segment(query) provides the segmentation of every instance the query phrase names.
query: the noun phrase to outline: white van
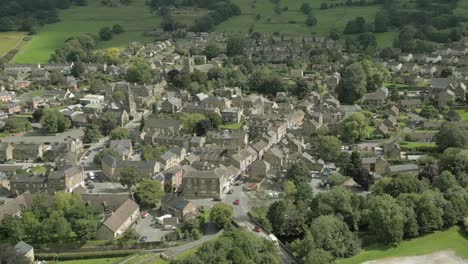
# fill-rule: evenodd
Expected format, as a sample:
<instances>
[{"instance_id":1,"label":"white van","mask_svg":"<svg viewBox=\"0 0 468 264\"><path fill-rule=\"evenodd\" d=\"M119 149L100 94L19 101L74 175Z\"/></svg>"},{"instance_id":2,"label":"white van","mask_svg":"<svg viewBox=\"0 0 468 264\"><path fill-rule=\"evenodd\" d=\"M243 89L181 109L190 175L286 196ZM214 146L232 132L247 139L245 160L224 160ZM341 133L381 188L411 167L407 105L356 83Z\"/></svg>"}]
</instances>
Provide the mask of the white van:
<instances>
[{"instance_id":1,"label":"white van","mask_svg":"<svg viewBox=\"0 0 468 264\"><path fill-rule=\"evenodd\" d=\"M90 172L88 173L88 177L90 180L94 180L95 178L94 172Z\"/></svg>"},{"instance_id":2,"label":"white van","mask_svg":"<svg viewBox=\"0 0 468 264\"><path fill-rule=\"evenodd\" d=\"M275 235L271 234L268 236L268 237L270 241L276 245L280 244L278 242L278 240Z\"/></svg>"}]
</instances>

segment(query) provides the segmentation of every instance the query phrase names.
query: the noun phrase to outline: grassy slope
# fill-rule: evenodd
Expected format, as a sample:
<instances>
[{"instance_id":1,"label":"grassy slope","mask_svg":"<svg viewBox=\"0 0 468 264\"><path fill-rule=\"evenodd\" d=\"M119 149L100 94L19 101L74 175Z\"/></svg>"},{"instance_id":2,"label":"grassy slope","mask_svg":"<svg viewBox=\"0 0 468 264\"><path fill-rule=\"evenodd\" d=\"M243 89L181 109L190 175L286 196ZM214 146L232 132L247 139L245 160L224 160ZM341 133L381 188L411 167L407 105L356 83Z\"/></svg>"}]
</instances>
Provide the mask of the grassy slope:
<instances>
[{"instance_id":1,"label":"grassy slope","mask_svg":"<svg viewBox=\"0 0 468 264\"><path fill-rule=\"evenodd\" d=\"M18 54L12 61L18 63L42 62L46 61L55 50L63 45L64 41L69 37L87 33L97 34L101 27L108 26L118 23L122 25L127 32L115 36L111 41L103 42L99 48L116 47L125 47L131 41L135 40L146 41L150 41L151 38L142 36L143 30L159 27L160 21L160 17L150 13L148 8L144 4L145 0L133 0L129 7L125 7L113 8L102 6L99 0L90 0L88 6L82 7L74 7L60 12L61 21L57 23L45 25L33 38Z\"/></svg>"},{"instance_id":2,"label":"grassy slope","mask_svg":"<svg viewBox=\"0 0 468 264\"><path fill-rule=\"evenodd\" d=\"M26 34L23 32L0 32L0 57L4 55L8 52L16 47L22 40Z\"/></svg>"},{"instance_id":3,"label":"grassy slope","mask_svg":"<svg viewBox=\"0 0 468 264\"><path fill-rule=\"evenodd\" d=\"M117 263L124 258L102 258L100 259L96 259L78 260L64 261L54 262L50 262L53 263L74 264L113 264Z\"/></svg>"},{"instance_id":4,"label":"grassy slope","mask_svg":"<svg viewBox=\"0 0 468 264\"><path fill-rule=\"evenodd\" d=\"M352 264L361 263L367 261L393 257L410 256L422 255L431 253L442 250L447 250L449 249L455 251L455 254L464 258L468 258L468 240L466 236L462 235L459 227L454 227L444 231L439 231L429 235L402 242L399 246L391 248L380 246L373 246L362 250L360 254L351 258L339 260L336 262L339 264Z\"/></svg>"},{"instance_id":5,"label":"grassy slope","mask_svg":"<svg viewBox=\"0 0 468 264\"><path fill-rule=\"evenodd\" d=\"M274 33L272 32L301 33L310 33L314 32L320 35L328 35L331 29L335 28L342 31L348 21L358 16L363 16L368 21L373 22L374 16L381 7L377 6L349 7L338 7L324 10L320 10L319 7L322 2L310 0L282 1L281 7L288 6L288 11L284 11L280 14L274 13L274 4L269 0L257 0L254 7L252 6L253 0L232 0L241 7L242 15L237 17L232 18L218 26L215 30L230 32L248 32L249 28L254 24L254 31ZM318 24L312 28L305 25L306 16L298 10L303 2L307 2L314 8L313 12L318 20ZM261 14L260 20L256 21L255 16ZM390 36L393 34L380 34L383 39L386 35ZM296 24L291 24L287 22L292 20L296 21Z\"/></svg>"}]
</instances>

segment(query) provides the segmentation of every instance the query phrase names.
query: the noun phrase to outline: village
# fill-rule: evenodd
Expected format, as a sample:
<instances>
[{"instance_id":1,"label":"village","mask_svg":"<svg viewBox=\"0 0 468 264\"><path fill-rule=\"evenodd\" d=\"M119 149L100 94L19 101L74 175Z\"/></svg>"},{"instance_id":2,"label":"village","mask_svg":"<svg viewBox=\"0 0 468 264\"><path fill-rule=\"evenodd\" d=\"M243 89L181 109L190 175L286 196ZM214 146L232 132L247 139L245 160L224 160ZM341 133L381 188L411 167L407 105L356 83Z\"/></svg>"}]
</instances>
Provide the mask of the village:
<instances>
[{"instance_id":1,"label":"village","mask_svg":"<svg viewBox=\"0 0 468 264\"><path fill-rule=\"evenodd\" d=\"M369 186L386 176L405 174L417 175L428 166L420 160L436 151L436 134L446 126L464 131L468 130L467 86L468 38L455 43L440 45L435 53L427 54L409 54L392 47L390 56L368 56L365 71L374 73L377 80L371 88L359 93L342 88L343 82L352 86L340 72L361 55L344 52L343 43L322 37L260 34L246 40L242 51L252 64L249 70L246 62L231 60L227 54L230 36L223 33L189 33L183 38L160 41L150 44L131 43L120 53L116 64L97 64L83 63L5 64L0 74L0 124L2 131L0 142L0 221L12 216L19 216L33 204L35 194L44 194L51 199L61 191L78 195L85 204L104 208L99 224L92 237L98 240L117 240L134 228L139 244L167 241L186 241L189 235L173 235L190 219L198 217L218 203L226 203L234 208L233 220L240 226L267 238L270 233L249 215L256 208L264 207L288 196L284 184L288 179L288 169L295 163L305 164L310 176L308 183L314 194L330 191L335 186L343 186L354 193L365 196L369 191ZM257 89L236 86L236 71L247 73L258 68L268 68L273 79L293 89L277 89L274 82L263 81ZM359 153L367 184L352 179L340 158ZM143 203L138 183L149 179L160 183L162 195L156 203ZM153 74L150 83L125 79L137 60L148 64ZM290 253L282 249L281 258L284 263L295 263ZM202 51L215 45L220 51L215 57ZM216 227L209 227L201 236L217 234ZM173 249L166 252L168 259L182 253ZM261 82L265 77L260 75L250 80ZM346 94L360 97L355 100L345 99Z\"/></svg>"}]
</instances>

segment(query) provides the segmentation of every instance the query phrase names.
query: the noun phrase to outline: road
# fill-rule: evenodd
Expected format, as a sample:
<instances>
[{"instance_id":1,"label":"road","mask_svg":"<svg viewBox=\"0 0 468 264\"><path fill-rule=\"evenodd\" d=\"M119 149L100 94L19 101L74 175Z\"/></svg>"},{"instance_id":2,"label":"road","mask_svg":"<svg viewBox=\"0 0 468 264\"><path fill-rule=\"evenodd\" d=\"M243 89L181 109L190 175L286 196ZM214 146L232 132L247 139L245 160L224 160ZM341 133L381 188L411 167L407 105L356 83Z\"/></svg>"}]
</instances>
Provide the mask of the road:
<instances>
[{"instance_id":1,"label":"road","mask_svg":"<svg viewBox=\"0 0 468 264\"><path fill-rule=\"evenodd\" d=\"M162 253L161 256L166 259L172 259L181 254L187 251L197 247L210 240L217 237L222 234L222 230L216 233L204 235L201 239L181 245L176 247L170 248Z\"/></svg>"},{"instance_id":2,"label":"road","mask_svg":"<svg viewBox=\"0 0 468 264\"><path fill-rule=\"evenodd\" d=\"M253 223L247 213L254 207L254 202L250 198L248 194L244 191L241 184L241 186L232 186L233 194L228 194L223 198L223 202L232 205L234 208L234 221L246 230L252 232L258 236L265 239L269 240L269 233L263 229L262 232L255 232L255 223ZM279 255L282 263L287 264L292 264L296 262L290 255L286 250L283 245L280 244L278 247L279 251ZM234 201L238 199L240 200L239 205L234 205Z\"/></svg>"}]
</instances>

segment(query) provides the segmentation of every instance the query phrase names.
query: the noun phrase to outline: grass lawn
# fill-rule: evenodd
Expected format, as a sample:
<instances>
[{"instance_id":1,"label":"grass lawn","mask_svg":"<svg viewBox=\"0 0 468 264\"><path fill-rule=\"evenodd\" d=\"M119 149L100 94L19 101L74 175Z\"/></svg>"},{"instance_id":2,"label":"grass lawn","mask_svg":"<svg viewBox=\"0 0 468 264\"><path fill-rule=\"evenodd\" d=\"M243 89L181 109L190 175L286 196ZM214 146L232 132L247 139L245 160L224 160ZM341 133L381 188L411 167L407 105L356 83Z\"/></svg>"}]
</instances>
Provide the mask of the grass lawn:
<instances>
[{"instance_id":1,"label":"grass lawn","mask_svg":"<svg viewBox=\"0 0 468 264\"><path fill-rule=\"evenodd\" d=\"M468 121L468 109L458 109L460 110L456 110L460 115L463 121Z\"/></svg>"},{"instance_id":2,"label":"grass lawn","mask_svg":"<svg viewBox=\"0 0 468 264\"><path fill-rule=\"evenodd\" d=\"M234 124L225 124L219 125L219 128L222 129L236 129L238 130L242 128L244 124L242 123L238 123Z\"/></svg>"},{"instance_id":3,"label":"grass lawn","mask_svg":"<svg viewBox=\"0 0 468 264\"><path fill-rule=\"evenodd\" d=\"M152 40L152 37L145 37L141 34L146 30L159 27L161 19L159 16L150 13L149 8L144 4L146 0L133 0L128 7L108 7L101 5L101 0L89 0L88 6L80 7L74 6L68 10L59 10L60 22L43 26L40 30L21 50L13 59L13 63L22 63L45 62L56 49L62 46L65 40L70 37L86 33L98 34L100 28L118 23L122 25L125 31L123 34L115 35L112 40L100 43L98 48L106 48L111 47L124 48L131 41L138 40L143 42Z\"/></svg>"},{"instance_id":4,"label":"grass lawn","mask_svg":"<svg viewBox=\"0 0 468 264\"><path fill-rule=\"evenodd\" d=\"M337 264L352 264L361 263L367 261L393 257L410 256L422 255L444 250L453 250L457 256L464 258L468 258L468 238L461 233L461 229L458 227L453 227L445 231L439 231L429 235L402 242L401 244L396 247L386 247L378 245L365 248L361 251L361 253L351 258L338 260Z\"/></svg>"},{"instance_id":5,"label":"grass lawn","mask_svg":"<svg viewBox=\"0 0 468 264\"><path fill-rule=\"evenodd\" d=\"M0 58L11 50L15 48L20 44L22 40L26 35L26 33L22 32L0 32Z\"/></svg>"},{"instance_id":6,"label":"grass lawn","mask_svg":"<svg viewBox=\"0 0 468 264\"><path fill-rule=\"evenodd\" d=\"M411 142L405 141L401 143L401 147L404 148L410 148L427 147L435 147L436 145L436 143L434 142Z\"/></svg>"},{"instance_id":7,"label":"grass lawn","mask_svg":"<svg viewBox=\"0 0 468 264\"><path fill-rule=\"evenodd\" d=\"M124 258L117 257L119 258L105 258L95 259L77 260L64 261L54 262L50 262L53 263L74 264L115 264Z\"/></svg>"}]
</instances>

